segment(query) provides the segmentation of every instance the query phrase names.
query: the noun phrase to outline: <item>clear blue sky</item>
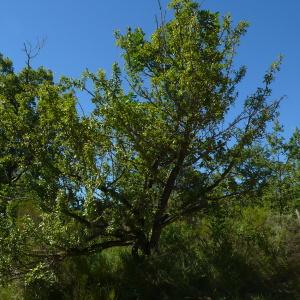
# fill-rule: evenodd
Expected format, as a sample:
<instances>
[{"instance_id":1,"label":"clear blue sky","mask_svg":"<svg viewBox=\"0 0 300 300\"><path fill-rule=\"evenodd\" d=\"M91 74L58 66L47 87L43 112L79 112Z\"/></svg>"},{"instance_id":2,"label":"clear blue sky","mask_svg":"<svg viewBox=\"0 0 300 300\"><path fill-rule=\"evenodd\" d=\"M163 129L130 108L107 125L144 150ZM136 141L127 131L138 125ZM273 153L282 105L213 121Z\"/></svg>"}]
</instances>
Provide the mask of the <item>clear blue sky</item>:
<instances>
[{"instance_id":1,"label":"clear blue sky","mask_svg":"<svg viewBox=\"0 0 300 300\"><path fill-rule=\"evenodd\" d=\"M62 75L78 77L86 67L94 71L99 68L103 68L109 71L112 63L120 60L120 51L115 47L113 33L115 29L125 30L127 26L135 27L140 25L146 33L150 33L155 27L154 17L158 12L157 0L84 0L2 0L0 4L1 13L0 18L0 52L9 57L13 60L17 69L21 68L24 62L24 54L21 50L23 41L35 42L36 38L47 38L46 44L40 55L34 62L34 66L43 65L53 70L58 78ZM237 59L237 64L244 64L248 66L248 75L241 86L241 97L247 94L258 86L265 71L270 63L280 54L284 55L284 63L275 83L273 91L274 99L286 94L287 98L281 105L281 120L285 127L287 133L290 134L296 126L300 127L300 31L300 0L289 0L284 2L277 0L204 0L201 5L206 9L218 11L222 14L231 13L235 21L246 20L251 24L247 35L243 38ZM169 1L162 0L163 7Z\"/></svg>"}]
</instances>

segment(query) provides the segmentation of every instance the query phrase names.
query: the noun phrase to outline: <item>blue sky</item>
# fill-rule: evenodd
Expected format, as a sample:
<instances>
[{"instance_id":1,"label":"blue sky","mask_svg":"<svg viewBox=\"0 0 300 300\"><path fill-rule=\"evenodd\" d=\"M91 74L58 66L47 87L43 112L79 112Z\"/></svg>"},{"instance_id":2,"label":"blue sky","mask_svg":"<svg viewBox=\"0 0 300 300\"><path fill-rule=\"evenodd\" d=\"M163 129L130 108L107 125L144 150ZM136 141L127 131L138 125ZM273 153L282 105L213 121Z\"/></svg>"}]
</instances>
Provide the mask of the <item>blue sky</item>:
<instances>
[{"instance_id":1,"label":"blue sky","mask_svg":"<svg viewBox=\"0 0 300 300\"><path fill-rule=\"evenodd\" d=\"M46 44L39 56L34 62L35 66L43 65L53 70L58 78L62 75L78 77L86 67L94 71L102 67L109 72L111 65L114 61L120 61L120 52L115 46L113 31L117 29L123 31L129 26L133 28L140 25L146 33L151 33L155 26L155 16L158 12L157 0L87 0L83 1L75 0L2 0L0 4L0 52L9 57L14 61L16 69L20 69L24 65L25 56L21 49L24 41L29 41L34 43L37 38L47 38ZM284 3L278 0L203 0L202 8L218 11L222 14L231 13L234 21L245 20L250 22L248 33L242 40L236 62L248 66L248 75L240 87L242 97L248 94L258 86L266 69L279 54L284 54L283 66L274 84L273 97L277 98L283 95L287 96L280 107L281 121L285 125L286 132L289 136L296 126L300 127L300 58L300 1L294 0L289 0ZM167 0L161 0L163 6L166 6Z\"/></svg>"}]
</instances>

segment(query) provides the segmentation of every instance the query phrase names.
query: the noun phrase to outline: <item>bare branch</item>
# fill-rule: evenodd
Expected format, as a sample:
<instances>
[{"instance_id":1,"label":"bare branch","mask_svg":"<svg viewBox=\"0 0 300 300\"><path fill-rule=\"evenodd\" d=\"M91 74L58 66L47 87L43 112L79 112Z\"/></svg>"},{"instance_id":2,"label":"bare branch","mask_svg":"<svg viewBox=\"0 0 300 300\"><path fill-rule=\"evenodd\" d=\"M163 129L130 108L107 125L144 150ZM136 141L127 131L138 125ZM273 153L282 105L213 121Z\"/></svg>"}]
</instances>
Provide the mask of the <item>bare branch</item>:
<instances>
[{"instance_id":1,"label":"bare branch","mask_svg":"<svg viewBox=\"0 0 300 300\"><path fill-rule=\"evenodd\" d=\"M32 45L32 43L28 41L24 42L23 45L23 49L22 49L26 56L26 65L28 69L31 69L31 61L38 56L42 49L43 48L44 48L46 42L46 38L42 38L42 39L37 38L35 45Z\"/></svg>"}]
</instances>

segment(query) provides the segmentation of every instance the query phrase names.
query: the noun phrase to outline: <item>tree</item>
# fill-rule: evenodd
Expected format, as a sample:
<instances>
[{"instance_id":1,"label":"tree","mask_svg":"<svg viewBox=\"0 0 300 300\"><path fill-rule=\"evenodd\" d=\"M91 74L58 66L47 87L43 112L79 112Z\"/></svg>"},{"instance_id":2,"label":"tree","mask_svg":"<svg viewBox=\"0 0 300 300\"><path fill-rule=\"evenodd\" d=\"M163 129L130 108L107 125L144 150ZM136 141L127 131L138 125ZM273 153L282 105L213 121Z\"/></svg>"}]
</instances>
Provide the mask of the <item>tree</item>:
<instances>
[{"instance_id":1,"label":"tree","mask_svg":"<svg viewBox=\"0 0 300 300\"><path fill-rule=\"evenodd\" d=\"M0 270L2 278L22 276L31 270L31 274L37 277L44 273L45 268L71 256L86 255L112 247L131 246L134 257L140 254L149 255L158 250L163 228L185 216L206 209L219 201L248 192L251 187L251 151L253 144L264 137L267 123L275 117L279 101L267 102L271 92L270 86L281 61L274 63L264 77L263 85L245 100L243 110L233 118L230 109L238 98L237 86L246 73L245 66L235 70L233 59L241 37L246 31L247 25L244 21L233 27L230 16L222 18L218 14L203 10L192 0L172 0L169 6L175 15L168 23L163 18L151 38L147 39L140 27L134 30L128 29L126 34L116 33L117 44L124 50L126 82L123 86L120 67L115 63L110 80L101 69L96 75L87 70L79 81L65 78L55 85L50 72L43 69L34 70L28 66L19 73L15 73L10 61L1 57L0 90L1 129L0 134L1 153L0 170L1 223ZM88 92L95 108L88 116L79 114L77 107L76 88Z\"/></svg>"}]
</instances>

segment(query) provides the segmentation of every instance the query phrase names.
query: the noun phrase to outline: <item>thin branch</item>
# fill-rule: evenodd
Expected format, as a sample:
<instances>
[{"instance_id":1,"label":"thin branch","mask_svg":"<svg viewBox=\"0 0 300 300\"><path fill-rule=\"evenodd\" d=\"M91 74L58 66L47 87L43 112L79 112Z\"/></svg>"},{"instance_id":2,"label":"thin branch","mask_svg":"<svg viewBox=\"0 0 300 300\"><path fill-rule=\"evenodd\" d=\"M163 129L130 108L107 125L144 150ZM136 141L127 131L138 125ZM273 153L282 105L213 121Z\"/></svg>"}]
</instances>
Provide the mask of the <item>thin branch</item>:
<instances>
[{"instance_id":1,"label":"thin branch","mask_svg":"<svg viewBox=\"0 0 300 300\"><path fill-rule=\"evenodd\" d=\"M28 69L31 69L31 61L38 56L40 52L45 45L46 41L46 38L42 38L42 39L37 38L36 44L33 46L31 42L28 41L23 43L23 49L22 49L26 56L26 65Z\"/></svg>"}]
</instances>

